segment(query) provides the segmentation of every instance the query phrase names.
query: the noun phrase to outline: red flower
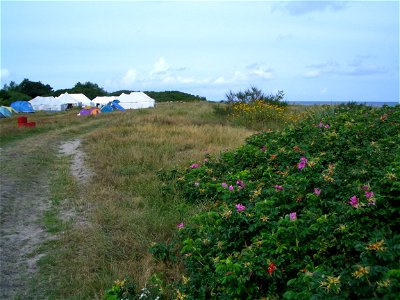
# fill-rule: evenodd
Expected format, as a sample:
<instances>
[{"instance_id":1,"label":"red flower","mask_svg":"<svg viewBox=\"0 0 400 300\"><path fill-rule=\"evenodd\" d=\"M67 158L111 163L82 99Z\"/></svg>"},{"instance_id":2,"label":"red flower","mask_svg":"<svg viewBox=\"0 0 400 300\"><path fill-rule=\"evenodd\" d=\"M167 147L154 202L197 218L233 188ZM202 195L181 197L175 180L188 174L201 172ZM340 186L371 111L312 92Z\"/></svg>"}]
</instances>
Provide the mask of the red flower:
<instances>
[{"instance_id":1,"label":"red flower","mask_svg":"<svg viewBox=\"0 0 400 300\"><path fill-rule=\"evenodd\" d=\"M271 276L273 272L277 269L275 264L272 262L269 264L268 271L268 272Z\"/></svg>"}]
</instances>

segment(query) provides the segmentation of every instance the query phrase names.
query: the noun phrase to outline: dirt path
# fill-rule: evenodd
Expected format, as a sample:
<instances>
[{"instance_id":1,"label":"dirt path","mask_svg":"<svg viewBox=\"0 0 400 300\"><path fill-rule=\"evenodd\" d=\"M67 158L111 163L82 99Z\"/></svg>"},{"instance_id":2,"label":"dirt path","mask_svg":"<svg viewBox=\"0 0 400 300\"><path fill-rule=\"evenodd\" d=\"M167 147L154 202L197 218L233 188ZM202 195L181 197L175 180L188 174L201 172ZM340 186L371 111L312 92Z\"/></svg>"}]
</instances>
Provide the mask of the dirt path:
<instances>
[{"instance_id":1,"label":"dirt path","mask_svg":"<svg viewBox=\"0 0 400 300\"><path fill-rule=\"evenodd\" d=\"M83 162L85 154L79 149L80 139L61 143L61 147L55 146L51 148L47 145L60 145L60 143L54 143L45 138L41 139L36 137L18 141L8 145L0 150L0 277L0 299L13 299L17 297L25 298L27 296L31 299L36 297L24 294L30 278L35 277L37 269L37 262L44 254L37 251L40 244L56 237L49 234L41 224L44 212L50 207L49 194L49 187L50 165L46 161L50 155L72 155L71 172L81 182L90 176L91 172L85 169Z\"/></svg>"}]
</instances>

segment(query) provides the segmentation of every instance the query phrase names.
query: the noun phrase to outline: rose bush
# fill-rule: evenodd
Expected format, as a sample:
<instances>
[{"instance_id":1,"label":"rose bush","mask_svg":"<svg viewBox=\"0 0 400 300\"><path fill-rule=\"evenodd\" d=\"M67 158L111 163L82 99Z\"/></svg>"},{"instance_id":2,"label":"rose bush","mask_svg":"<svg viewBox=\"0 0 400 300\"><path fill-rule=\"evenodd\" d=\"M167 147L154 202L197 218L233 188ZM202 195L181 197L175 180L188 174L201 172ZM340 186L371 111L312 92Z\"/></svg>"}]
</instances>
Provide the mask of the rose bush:
<instances>
[{"instance_id":1,"label":"rose bush","mask_svg":"<svg viewBox=\"0 0 400 300\"><path fill-rule=\"evenodd\" d=\"M177 297L184 299L298 299L395 299L400 293L400 214L400 106L376 108L355 104L330 107L318 114L310 116L299 124L291 125L280 131L255 134L241 148L227 152L181 171L171 171L174 182L169 181L166 186L175 184L188 201L203 204L206 208L203 212L185 221L185 226L177 229L177 240L171 245L185 267L184 279L177 285Z\"/></svg>"}]
</instances>

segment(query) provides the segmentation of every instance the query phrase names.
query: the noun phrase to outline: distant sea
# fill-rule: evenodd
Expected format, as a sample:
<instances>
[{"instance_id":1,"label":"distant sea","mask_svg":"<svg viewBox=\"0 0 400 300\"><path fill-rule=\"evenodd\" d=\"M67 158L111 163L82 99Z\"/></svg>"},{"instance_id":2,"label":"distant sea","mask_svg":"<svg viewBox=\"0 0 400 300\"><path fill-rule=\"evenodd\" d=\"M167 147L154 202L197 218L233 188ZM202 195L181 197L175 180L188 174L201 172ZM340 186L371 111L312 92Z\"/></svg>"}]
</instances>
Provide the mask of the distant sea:
<instances>
[{"instance_id":1,"label":"distant sea","mask_svg":"<svg viewBox=\"0 0 400 300\"><path fill-rule=\"evenodd\" d=\"M336 105L348 103L352 103L363 104L370 106L379 107L386 105L391 106L395 106L400 104L399 102L394 102L374 101L367 101L363 102L359 101L287 101L288 104L301 105Z\"/></svg>"}]
</instances>

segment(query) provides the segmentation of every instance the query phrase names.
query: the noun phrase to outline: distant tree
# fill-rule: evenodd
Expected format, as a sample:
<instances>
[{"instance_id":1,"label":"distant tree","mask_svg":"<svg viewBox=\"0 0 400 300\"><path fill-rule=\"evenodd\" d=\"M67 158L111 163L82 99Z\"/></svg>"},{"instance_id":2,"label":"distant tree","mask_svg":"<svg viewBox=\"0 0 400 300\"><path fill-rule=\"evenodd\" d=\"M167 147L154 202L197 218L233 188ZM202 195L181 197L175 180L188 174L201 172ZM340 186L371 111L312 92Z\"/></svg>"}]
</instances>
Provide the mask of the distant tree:
<instances>
[{"instance_id":1,"label":"distant tree","mask_svg":"<svg viewBox=\"0 0 400 300\"><path fill-rule=\"evenodd\" d=\"M262 90L252 86L251 87L243 91L234 92L230 90L225 96L228 103L239 102L248 103L256 101L261 101L266 102L277 105L287 105L287 103L283 101L284 95L283 91L279 91L276 95L271 94L269 95L264 94Z\"/></svg>"},{"instance_id":2,"label":"distant tree","mask_svg":"<svg viewBox=\"0 0 400 300\"><path fill-rule=\"evenodd\" d=\"M82 83L78 82L70 91L72 92L70 93L82 93L86 95L89 99L93 99L98 96L107 96L108 94L105 90L97 85L97 84L89 82Z\"/></svg>"},{"instance_id":3,"label":"distant tree","mask_svg":"<svg viewBox=\"0 0 400 300\"><path fill-rule=\"evenodd\" d=\"M0 92L0 105L6 106L10 106L12 102L20 100L29 100L32 98L31 97L27 95L17 91L13 90L8 91L4 89L1 89Z\"/></svg>"},{"instance_id":4,"label":"distant tree","mask_svg":"<svg viewBox=\"0 0 400 300\"><path fill-rule=\"evenodd\" d=\"M37 82L30 81L29 79L25 79L14 89L19 92L27 95L33 98L37 96L51 96L53 92L53 88L49 85L48 84L46 85L40 82L41 81Z\"/></svg>"},{"instance_id":5,"label":"distant tree","mask_svg":"<svg viewBox=\"0 0 400 300\"><path fill-rule=\"evenodd\" d=\"M109 92L109 96L120 96L122 93L129 94L133 91L130 90L121 90L117 91L114 92L110 93Z\"/></svg>"},{"instance_id":6,"label":"distant tree","mask_svg":"<svg viewBox=\"0 0 400 300\"><path fill-rule=\"evenodd\" d=\"M156 102L170 102L168 101L175 102L189 102L202 101L206 101L206 97L201 97L197 95L192 95L187 93L176 91L168 91L160 92L146 91L145 93L152 98L156 100Z\"/></svg>"},{"instance_id":7,"label":"distant tree","mask_svg":"<svg viewBox=\"0 0 400 300\"><path fill-rule=\"evenodd\" d=\"M3 90L7 91L16 90L18 86L14 81L11 81L9 85L5 84L4 83Z\"/></svg>"},{"instance_id":8,"label":"distant tree","mask_svg":"<svg viewBox=\"0 0 400 300\"><path fill-rule=\"evenodd\" d=\"M32 97L23 93L16 91L9 91L8 94L9 92L11 102L22 100L30 100Z\"/></svg>"},{"instance_id":9,"label":"distant tree","mask_svg":"<svg viewBox=\"0 0 400 300\"><path fill-rule=\"evenodd\" d=\"M4 88L0 90L0 105L9 106L11 104L9 92L8 94L8 91Z\"/></svg>"},{"instance_id":10,"label":"distant tree","mask_svg":"<svg viewBox=\"0 0 400 300\"><path fill-rule=\"evenodd\" d=\"M59 90L55 90L53 93L53 96L56 97L60 96L62 94L66 93L70 93L71 95L71 92L72 94L71 89L57 89Z\"/></svg>"}]
</instances>

